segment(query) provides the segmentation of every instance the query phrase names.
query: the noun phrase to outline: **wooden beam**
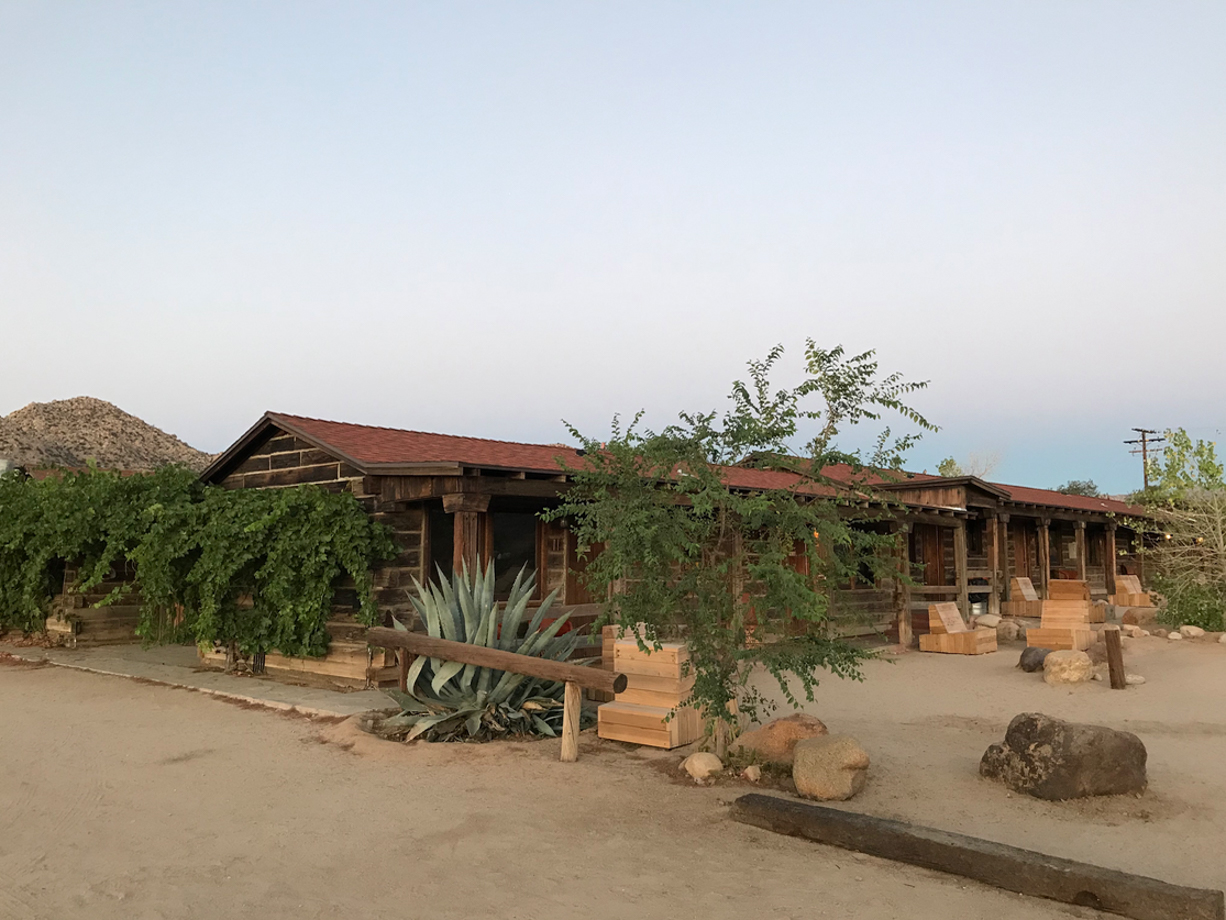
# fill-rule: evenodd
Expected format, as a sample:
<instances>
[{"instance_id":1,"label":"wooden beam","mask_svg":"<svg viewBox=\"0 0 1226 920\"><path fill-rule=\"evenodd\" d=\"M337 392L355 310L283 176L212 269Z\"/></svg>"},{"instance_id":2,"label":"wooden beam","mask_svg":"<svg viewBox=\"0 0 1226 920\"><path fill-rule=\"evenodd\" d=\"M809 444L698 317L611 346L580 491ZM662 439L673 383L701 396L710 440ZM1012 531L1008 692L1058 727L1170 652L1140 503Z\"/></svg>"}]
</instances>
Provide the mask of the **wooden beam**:
<instances>
[{"instance_id":1,"label":"wooden beam","mask_svg":"<svg viewBox=\"0 0 1226 920\"><path fill-rule=\"evenodd\" d=\"M1117 592L1116 579L1117 554L1116 547L1116 527L1113 523L1106 526L1104 554L1104 568L1107 594L1111 596Z\"/></svg>"},{"instance_id":2,"label":"wooden beam","mask_svg":"<svg viewBox=\"0 0 1226 920\"><path fill-rule=\"evenodd\" d=\"M895 578L894 605L894 613L896 618L899 644L904 649L911 647L913 641L911 613L910 587L906 579L910 575L909 544L910 523L903 523L898 525L896 536L898 542L896 552L899 577Z\"/></svg>"},{"instance_id":3,"label":"wooden beam","mask_svg":"<svg viewBox=\"0 0 1226 920\"><path fill-rule=\"evenodd\" d=\"M1009 891L1092 908L1142 920L1226 920L1226 900L1220 891L1179 886L1158 880L954 833L761 794L748 794L734 801L731 813L736 821L772 831L968 878Z\"/></svg>"},{"instance_id":4,"label":"wooden beam","mask_svg":"<svg viewBox=\"0 0 1226 920\"><path fill-rule=\"evenodd\" d=\"M443 510L448 513L473 512L483 513L488 511L491 495L487 492L462 492L458 493L442 495Z\"/></svg>"},{"instance_id":5,"label":"wooden beam","mask_svg":"<svg viewBox=\"0 0 1226 920\"><path fill-rule=\"evenodd\" d=\"M1077 555L1077 560L1078 578L1083 581L1087 581L1087 555L1086 522L1080 519L1075 526L1075 543Z\"/></svg>"},{"instance_id":6,"label":"wooden beam","mask_svg":"<svg viewBox=\"0 0 1226 920\"><path fill-rule=\"evenodd\" d=\"M964 618L968 618L970 614L969 607L969 595L967 573L967 537L965 521L959 521L954 530L954 546L955 576L958 593L958 606Z\"/></svg>"},{"instance_id":7,"label":"wooden beam","mask_svg":"<svg viewBox=\"0 0 1226 920\"><path fill-rule=\"evenodd\" d=\"M482 646L436 638L423 633L409 632L375 626L367 631L368 645L378 648L404 649L413 654L515 673L547 680L575 683L580 688L616 693L625 692L628 678L623 674L532 656L522 655Z\"/></svg>"}]
</instances>

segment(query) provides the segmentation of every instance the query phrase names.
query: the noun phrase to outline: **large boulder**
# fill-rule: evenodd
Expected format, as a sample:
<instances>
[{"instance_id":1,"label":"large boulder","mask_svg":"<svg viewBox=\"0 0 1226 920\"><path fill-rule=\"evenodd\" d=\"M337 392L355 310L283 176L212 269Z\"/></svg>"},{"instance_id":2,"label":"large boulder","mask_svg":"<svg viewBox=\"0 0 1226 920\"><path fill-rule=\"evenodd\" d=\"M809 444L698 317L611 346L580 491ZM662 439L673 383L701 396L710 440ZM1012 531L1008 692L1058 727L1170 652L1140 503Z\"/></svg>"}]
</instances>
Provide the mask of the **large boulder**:
<instances>
[{"instance_id":1,"label":"large boulder","mask_svg":"<svg viewBox=\"0 0 1226 920\"><path fill-rule=\"evenodd\" d=\"M866 773L869 766L869 756L854 738L846 735L827 735L798 742L794 749L793 780L799 794L807 798L828 801L849 799L862 790L866 782Z\"/></svg>"},{"instance_id":2,"label":"large boulder","mask_svg":"<svg viewBox=\"0 0 1226 920\"><path fill-rule=\"evenodd\" d=\"M981 627L995 629L999 626L1003 618L995 614L983 614L975 619L975 627Z\"/></svg>"},{"instance_id":3,"label":"large boulder","mask_svg":"<svg viewBox=\"0 0 1226 920\"><path fill-rule=\"evenodd\" d=\"M1047 684L1070 684L1086 682L1092 679L1094 668L1092 660L1085 652L1077 650L1060 650L1049 653L1043 661L1044 679Z\"/></svg>"},{"instance_id":4,"label":"large boulder","mask_svg":"<svg viewBox=\"0 0 1226 920\"><path fill-rule=\"evenodd\" d=\"M1004 618L996 628L998 641L1005 642L1014 641L1021 637L1022 633L1022 626L1012 618Z\"/></svg>"},{"instance_id":5,"label":"large boulder","mask_svg":"<svg viewBox=\"0 0 1226 920\"><path fill-rule=\"evenodd\" d=\"M1015 717L1009 725L1003 742L990 745L980 763L980 775L1006 783L1013 790L1048 800L1062 800L1086 796L1122 794L1142 791L1147 785L1146 767L1147 751L1137 735L1095 725L1067 722L1039 713L1024 713Z\"/></svg>"},{"instance_id":6,"label":"large boulder","mask_svg":"<svg viewBox=\"0 0 1226 920\"><path fill-rule=\"evenodd\" d=\"M1019 660L1018 667L1026 672L1035 672L1043 669L1044 661L1046 657L1050 654L1051 650L1035 647L1027 647L1022 653Z\"/></svg>"},{"instance_id":7,"label":"large boulder","mask_svg":"<svg viewBox=\"0 0 1226 920\"><path fill-rule=\"evenodd\" d=\"M802 740L828 735L828 730L824 723L812 716L800 712L789 716L772 720L756 729L744 733L735 741L734 750L755 755L762 762L792 764L795 745Z\"/></svg>"},{"instance_id":8,"label":"large boulder","mask_svg":"<svg viewBox=\"0 0 1226 920\"><path fill-rule=\"evenodd\" d=\"M1131 625L1146 626L1154 622L1157 615L1157 608L1125 608L1121 616L1122 623Z\"/></svg>"}]
</instances>

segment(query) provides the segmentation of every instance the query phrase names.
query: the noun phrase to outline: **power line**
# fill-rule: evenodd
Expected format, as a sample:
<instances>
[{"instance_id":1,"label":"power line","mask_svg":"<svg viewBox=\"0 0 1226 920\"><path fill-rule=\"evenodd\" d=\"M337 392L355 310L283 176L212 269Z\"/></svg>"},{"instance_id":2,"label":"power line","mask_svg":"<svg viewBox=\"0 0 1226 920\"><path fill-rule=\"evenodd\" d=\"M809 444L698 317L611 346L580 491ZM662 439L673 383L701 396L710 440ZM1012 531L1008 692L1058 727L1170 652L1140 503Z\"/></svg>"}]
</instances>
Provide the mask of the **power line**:
<instances>
[{"instance_id":1,"label":"power line","mask_svg":"<svg viewBox=\"0 0 1226 920\"><path fill-rule=\"evenodd\" d=\"M1131 450L1130 454L1141 454L1143 462L1143 481L1145 490L1149 489L1148 470L1149 472L1148 459L1150 445L1165 441L1165 437L1149 437L1159 433L1154 430L1139 428L1133 428L1132 430L1140 435L1139 439L1125 440L1124 444L1139 444L1141 448Z\"/></svg>"}]
</instances>

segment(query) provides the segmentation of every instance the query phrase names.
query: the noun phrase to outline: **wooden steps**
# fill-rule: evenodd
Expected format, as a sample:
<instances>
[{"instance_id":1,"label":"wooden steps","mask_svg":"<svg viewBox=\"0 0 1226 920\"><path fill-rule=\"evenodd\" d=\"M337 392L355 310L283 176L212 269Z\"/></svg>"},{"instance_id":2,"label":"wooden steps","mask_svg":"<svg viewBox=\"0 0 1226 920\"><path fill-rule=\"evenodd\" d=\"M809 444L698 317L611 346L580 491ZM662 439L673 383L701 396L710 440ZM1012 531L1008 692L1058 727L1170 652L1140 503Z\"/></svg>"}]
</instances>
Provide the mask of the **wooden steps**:
<instances>
[{"instance_id":1,"label":"wooden steps","mask_svg":"<svg viewBox=\"0 0 1226 920\"><path fill-rule=\"evenodd\" d=\"M68 647L134 643L141 641L135 632L140 619L140 605L116 605L100 608L77 606L63 606L56 604L51 615L45 619L44 627L49 637Z\"/></svg>"},{"instance_id":2,"label":"wooden steps","mask_svg":"<svg viewBox=\"0 0 1226 920\"><path fill-rule=\"evenodd\" d=\"M602 738L669 749L697 741L704 734L701 715L686 703L694 683L693 674L682 676L683 668L688 659L688 648L681 642L662 643L660 650L643 652L634 638L616 638L616 628L610 626L605 645L611 647L612 668L627 676L627 689L598 708L598 735Z\"/></svg>"},{"instance_id":3,"label":"wooden steps","mask_svg":"<svg viewBox=\"0 0 1226 920\"><path fill-rule=\"evenodd\" d=\"M1091 603L1089 587L1085 581L1062 579L1049 582L1051 598L1042 602L1041 628L1028 629L1026 635L1028 646L1056 650L1085 650L1092 646L1096 638L1090 622L1105 620L1105 607Z\"/></svg>"},{"instance_id":4,"label":"wooden steps","mask_svg":"<svg viewBox=\"0 0 1226 920\"><path fill-rule=\"evenodd\" d=\"M1139 577L1134 575L1118 575L1116 579L1117 593L1110 596L1111 603L1117 606L1134 607L1146 607L1151 608L1156 606L1148 592L1143 590Z\"/></svg>"}]
</instances>

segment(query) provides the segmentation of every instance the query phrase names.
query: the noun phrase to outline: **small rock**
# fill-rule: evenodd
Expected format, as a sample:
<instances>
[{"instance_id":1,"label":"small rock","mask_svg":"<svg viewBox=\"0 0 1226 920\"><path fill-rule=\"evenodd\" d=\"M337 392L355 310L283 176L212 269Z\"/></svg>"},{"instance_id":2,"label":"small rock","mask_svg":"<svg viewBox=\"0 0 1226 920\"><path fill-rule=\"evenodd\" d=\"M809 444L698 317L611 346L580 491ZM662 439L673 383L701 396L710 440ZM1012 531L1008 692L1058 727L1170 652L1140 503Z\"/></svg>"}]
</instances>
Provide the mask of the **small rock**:
<instances>
[{"instance_id":1,"label":"small rock","mask_svg":"<svg viewBox=\"0 0 1226 920\"><path fill-rule=\"evenodd\" d=\"M1226 644L1226 633L1225 633L1219 638L1218 642L1222 644Z\"/></svg>"},{"instance_id":2,"label":"small rock","mask_svg":"<svg viewBox=\"0 0 1226 920\"><path fill-rule=\"evenodd\" d=\"M1165 630L1160 628L1155 628L1157 629L1152 630L1150 634L1158 638L1166 638L1167 634Z\"/></svg>"},{"instance_id":3,"label":"small rock","mask_svg":"<svg viewBox=\"0 0 1226 920\"><path fill-rule=\"evenodd\" d=\"M1205 634L1205 630L1199 627L1191 625L1181 625L1178 631L1185 638L1202 638Z\"/></svg>"},{"instance_id":4,"label":"small rock","mask_svg":"<svg viewBox=\"0 0 1226 920\"><path fill-rule=\"evenodd\" d=\"M1040 713L1023 713L1011 720L1003 742L990 745L980 763L980 775L1004 782L1010 789L1048 800L1062 800L1085 796L1122 794L1142 791L1147 783L1146 769L1147 751L1137 735L1100 726L1065 722Z\"/></svg>"},{"instance_id":5,"label":"small rock","mask_svg":"<svg viewBox=\"0 0 1226 920\"><path fill-rule=\"evenodd\" d=\"M869 766L869 756L855 739L846 735L829 735L800 741L794 750L793 780L800 796L825 801L849 799L862 790L866 782L866 772Z\"/></svg>"},{"instance_id":6,"label":"small rock","mask_svg":"<svg viewBox=\"0 0 1226 920\"><path fill-rule=\"evenodd\" d=\"M1172 631L1168 633L1166 638L1169 640L1180 640L1184 637L1180 632L1176 631Z\"/></svg>"},{"instance_id":7,"label":"small rock","mask_svg":"<svg viewBox=\"0 0 1226 920\"><path fill-rule=\"evenodd\" d=\"M1124 636L1135 638L1148 633L1140 627L1132 624L1125 624L1121 626L1121 631Z\"/></svg>"},{"instance_id":8,"label":"small rock","mask_svg":"<svg viewBox=\"0 0 1226 920\"><path fill-rule=\"evenodd\" d=\"M1149 637L1152 635L1150 631L1145 629L1141 629L1139 633L1139 637Z\"/></svg>"},{"instance_id":9,"label":"small rock","mask_svg":"<svg viewBox=\"0 0 1226 920\"><path fill-rule=\"evenodd\" d=\"M741 777L752 783L759 783L761 779L761 767L757 765L749 765L741 772Z\"/></svg>"},{"instance_id":10,"label":"small rock","mask_svg":"<svg viewBox=\"0 0 1226 920\"><path fill-rule=\"evenodd\" d=\"M1018 667L1027 672L1036 672L1043 669L1045 659L1051 651L1047 649L1027 647L1022 653L1019 660Z\"/></svg>"},{"instance_id":11,"label":"small rock","mask_svg":"<svg viewBox=\"0 0 1226 920\"><path fill-rule=\"evenodd\" d=\"M1085 682L1091 679L1094 667L1090 657L1084 652L1076 650L1058 650L1047 655L1043 663L1045 682L1049 684L1068 684Z\"/></svg>"},{"instance_id":12,"label":"small rock","mask_svg":"<svg viewBox=\"0 0 1226 920\"><path fill-rule=\"evenodd\" d=\"M1145 683L1146 679L1142 675L1126 674L1125 681L1127 685L1140 685Z\"/></svg>"},{"instance_id":13,"label":"small rock","mask_svg":"<svg viewBox=\"0 0 1226 920\"><path fill-rule=\"evenodd\" d=\"M713 782L713 776L723 770L723 763L715 754L708 752L698 752L687 757L681 764L681 769L688 773L700 786Z\"/></svg>"},{"instance_id":14,"label":"small rock","mask_svg":"<svg viewBox=\"0 0 1226 920\"><path fill-rule=\"evenodd\" d=\"M800 741L829 734L824 723L812 716L802 713L796 713L789 716L772 720L758 728L744 733L734 742L734 750L753 753L764 762L792 764L794 747Z\"/></svg>"},{"instance_id":15,"label":"small rock","mask_svg":"<svg viewBox=\"0 0 1226 920\"><path fill-rule=\"evenodd\" d=\"M1019 638L1021 631L1020 625L1012 619L1006 618L996 627L998 641L1014 641Z\"/></svg>"},{"instance_id":16,"label":"small rock","mask_svg":"<svg viewBox=\"0 0 1226 920\"><path fill-rule=\"evenodd\" d=\"M993 614L985 614L976 618L976 627L983 627L995 629L1001 624L1003 617Z\"/></svg>"}]
</instances>

